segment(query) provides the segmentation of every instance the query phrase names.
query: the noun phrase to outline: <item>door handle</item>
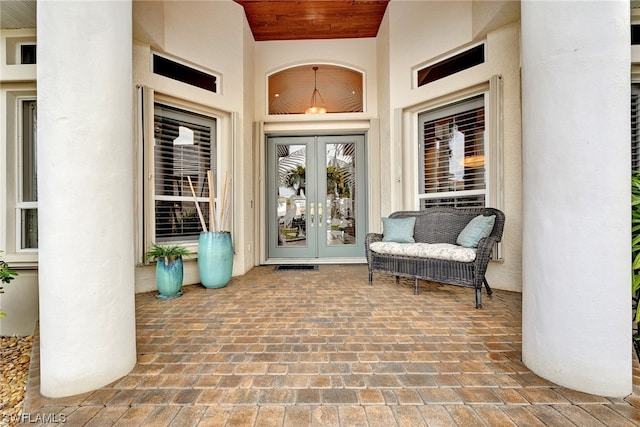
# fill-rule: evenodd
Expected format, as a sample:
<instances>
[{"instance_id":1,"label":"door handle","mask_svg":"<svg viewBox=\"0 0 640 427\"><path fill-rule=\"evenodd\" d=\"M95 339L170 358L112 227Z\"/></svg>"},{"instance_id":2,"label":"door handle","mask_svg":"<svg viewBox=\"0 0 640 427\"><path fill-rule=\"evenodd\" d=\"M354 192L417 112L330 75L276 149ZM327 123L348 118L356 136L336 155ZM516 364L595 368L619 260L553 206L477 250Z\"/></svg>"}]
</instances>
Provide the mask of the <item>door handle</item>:
<instances>
[{"instance_id":1,"label":"door handle","mask_svg":"<svg viewBox=\"0 0 640 427\"><path fill-rule=\"evenodd\" d=\"M321 227L322 227L323 219L322 221L323 211L322 203L318 203L318 213L319 217L318 226Z\"/></svg>"},{"instance_id":2,"label":"door handle","mask_svg":"<svg viewBox=\"0 0 640 427\"><path fill-rule=\"evenodd\" d=\"M310 203L310 227L313 228L314 226L314 218L315 212L314 207L314 203Z\"/></svg>"}]
</instances>

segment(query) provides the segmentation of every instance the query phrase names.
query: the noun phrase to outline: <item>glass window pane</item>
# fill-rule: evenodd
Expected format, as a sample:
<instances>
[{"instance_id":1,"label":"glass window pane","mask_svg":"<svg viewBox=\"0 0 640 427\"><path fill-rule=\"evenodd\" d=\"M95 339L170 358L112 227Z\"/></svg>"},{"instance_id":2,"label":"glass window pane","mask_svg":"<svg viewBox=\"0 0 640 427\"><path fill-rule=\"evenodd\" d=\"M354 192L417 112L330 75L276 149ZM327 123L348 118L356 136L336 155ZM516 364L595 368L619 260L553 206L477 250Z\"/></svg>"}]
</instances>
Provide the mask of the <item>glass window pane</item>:
<instances>
[{"instance_id":1,"label":"glass window pane","mask_svg":"<svg viewBox=\"0 0 640 427\"><path fill-rule=\"evenodd\" d=\"M36 135L37 117L36 100L22 101L22 147L21 158L22 202L33 202L37 201L37 141Z\"/></svg>"},{"instance_id":2,"label":"glass window pane","mask_svg":"<svg viewBox=\"0 0 640 427\"><path fill-rule=\"evenodd\" d=\"M326 144L326 172L327 192L326 197L327 215L327 245L331 246L336 245L355 244L356 240L354 207L356 182L356 172L355 144L351 143Z\"/></svg>"},{"instance_id":3,"label":"glass window pane","mask_svg":"<svg viewBox=\"0 0 640 427\"><path fill-rule=\"evenodd\" d=\"M420 205L421 205L420 209L425 209L425 208L441 206L448 207L464 208L479 207L485 207L485 195L474 195L476 196L459 197L437 198L422 199Z\"/></svg>"},{"instance_id":4,"label":"glass window pane","mask_svg":"<svg viewBox=\"0 0 640 427\"><path fill-rule=\"evenodd\" d=\"M440 79L470 68L485 62L485 46L482 44L426 67L417 71L418 86L422 86Z\"/></svg>"},{"instance_id":5,"label":"glass window pane","mask_svg":"<svg viewBox=\"0 0 640 427\"><path fill-rule=\"evenodd\" d=\"M37 209L21 209L21 249L34 249L38 248L38 214Z\"/></svg>"},{"instance_id":6,"label":"glass window pane","mask_svg":"<svg viewBox=\"0 0 640 427\"><path fill-rule=\"evenodd\" d=\"M364 75L360 72L344 67L326 64L318 64L292 67L275 73L268 77L268 114L309 114L313 112L337 113L364 112L364 91L363 87ZM310 107L317 107L311 111Z\"/></svg>"},{"instance_id":7,"label":"glass window pane","mask_svg":"<svg viewBox=\"0 0 640 427\"><path fill-rule=\"evenodd\" d=\"M278 172L278 189L276 205L277 209L278 231L278 246L284 247L295 246L307 246L306 213L307 209L306 200L306 177L307 155L305 145L278 144L276 147Z\"/></svg>"},{"instance_id":8,"label":"glass window pane","mask_svg":"<svg viewBox=\"0 0 640 427\"><path fill-rule=\"evenodd\" d=\"M196 241L202 229L201 224L194 201L156 201L155 206L155 211L156 241L159 243L177 241ZM208 203L203 203L199 203L206 224L208 224L209 215Z\"/></svg>"},{"instance_id":9,"label":"glass window pane","mask_svg":"<svg viewBox=\"0 0 640 427\"><path fill-rule=\"evenodd\" d=\"M484 95L480 95L467 100L423 113L419 117L419 129L421 140L419 187L419 193L425 195L456 192L482 191L486 190L485 166L485 118ZM437 204L436 200L441 200L444 205L448 204L447 199L431 199L428 203L432 205Z\"/></svg>"},{"instance_id":10,"label":"glass window pane","mask_svg":"<svg viewBox=\"0 0 640 427\"><path fill-rule=\"evenodd\" d=\"M196 241L202 228L193 198L192 188L199 200L199 206L208 225L209 188L207 182L207 171L212 170L214 184L216 180L215 153L216 120L210 117L156 103L154 119L154 186L156 241L175 240Z\"/></svg>"}]
</instances>

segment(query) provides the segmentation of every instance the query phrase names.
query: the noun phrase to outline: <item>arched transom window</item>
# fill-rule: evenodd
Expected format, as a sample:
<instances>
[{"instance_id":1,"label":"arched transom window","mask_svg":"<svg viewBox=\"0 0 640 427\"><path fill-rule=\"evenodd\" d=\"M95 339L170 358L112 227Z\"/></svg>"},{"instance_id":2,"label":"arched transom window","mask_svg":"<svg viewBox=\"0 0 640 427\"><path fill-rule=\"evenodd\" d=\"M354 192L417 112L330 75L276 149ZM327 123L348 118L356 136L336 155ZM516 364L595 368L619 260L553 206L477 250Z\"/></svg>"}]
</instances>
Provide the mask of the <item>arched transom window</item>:
<instances>
[{"instance_id":1,"label":"arched transom window","mask_svg":"<svg viewBox=\"0 0 640 427\"><path fill-rule=\"evenodd\" d=\"M274 73L268 77L268 114L303 114L332 113L363 112L363 73L344 67L325 64L310 64L290 68Z\"/></svg>"}]
</instances>

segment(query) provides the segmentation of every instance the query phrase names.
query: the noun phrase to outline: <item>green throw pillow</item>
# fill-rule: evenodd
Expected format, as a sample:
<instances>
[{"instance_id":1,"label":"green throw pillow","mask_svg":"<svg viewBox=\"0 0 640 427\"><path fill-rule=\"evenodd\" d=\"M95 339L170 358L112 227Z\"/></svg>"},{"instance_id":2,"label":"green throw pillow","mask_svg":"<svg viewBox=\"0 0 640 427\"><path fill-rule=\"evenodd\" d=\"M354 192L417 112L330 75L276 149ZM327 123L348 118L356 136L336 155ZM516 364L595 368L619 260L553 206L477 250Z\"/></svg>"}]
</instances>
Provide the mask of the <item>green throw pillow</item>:
<instances>
[{"instance_id":1,"label":"green throw pillow","mask_svg":"<svg viewBox=\"0 0 640 427\"><path fill-rule=\"evenodd\" d=\"M481 239L490 235L495 223L495 215L487 216L479 215L471 220L458 236L456 242L460 246L472 248L476 248Z\"/></svg>"},{"instance_id":2,"label":"green throw pillow","mask_svg":"<svg viewBox=\"0 0 640 427\"><path fill-rule=\"evenodd\" d=\"M383 227L383 236L382 241L404 243L411 243L415 242L413 235L416 219L415 217L399 218L392 218L382 217Z\"/></svg>"}]
</instances>

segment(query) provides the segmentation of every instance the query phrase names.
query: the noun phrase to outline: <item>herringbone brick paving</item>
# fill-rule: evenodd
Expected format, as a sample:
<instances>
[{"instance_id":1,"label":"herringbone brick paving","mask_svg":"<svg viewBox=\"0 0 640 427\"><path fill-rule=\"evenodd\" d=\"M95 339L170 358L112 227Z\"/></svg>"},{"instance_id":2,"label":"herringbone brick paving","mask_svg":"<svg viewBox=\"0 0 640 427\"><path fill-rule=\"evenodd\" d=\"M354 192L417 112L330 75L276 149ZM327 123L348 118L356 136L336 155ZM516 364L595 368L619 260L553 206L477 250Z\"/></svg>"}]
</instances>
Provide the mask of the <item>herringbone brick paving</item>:
<instances>
[{"instance_id":1,"label":"herringbone brick paving","mask_svg":"<svg viewBox=\"0 0 640 427\"><path fill-rule=\"evenodd\" d=\"M521 294L496 290L491 298L484 296L484 308L476 311L472 289L421 282L421 295L412 295L413 281L375 274L373 287L368 285L366 265L321 265L318 271L275 272L272 266L256 267L242 277L235 277L227 287L215 290L186 285L182 298L166 301L155 299L155 292L136 295L138 364L129 375L97 391L62 399L40 397L36 341L24 411L30 415L29 425L54 425L30 422L40 414L62 414L67 425L76 426L385 426L499 426L528 425L629 426L640 425L640 401L634 394L625 399L599 397L565 389L535 375L521 363Z\"/></svg>"}]
</instances>

